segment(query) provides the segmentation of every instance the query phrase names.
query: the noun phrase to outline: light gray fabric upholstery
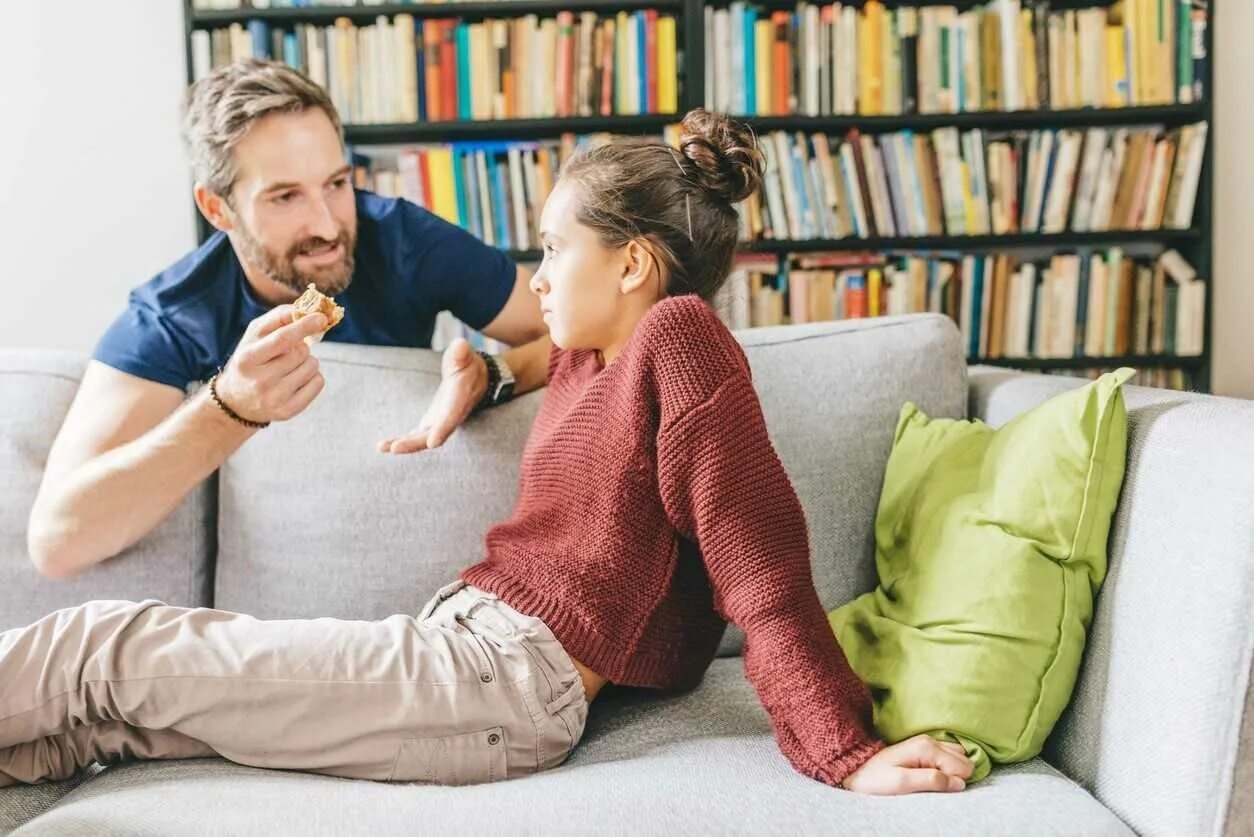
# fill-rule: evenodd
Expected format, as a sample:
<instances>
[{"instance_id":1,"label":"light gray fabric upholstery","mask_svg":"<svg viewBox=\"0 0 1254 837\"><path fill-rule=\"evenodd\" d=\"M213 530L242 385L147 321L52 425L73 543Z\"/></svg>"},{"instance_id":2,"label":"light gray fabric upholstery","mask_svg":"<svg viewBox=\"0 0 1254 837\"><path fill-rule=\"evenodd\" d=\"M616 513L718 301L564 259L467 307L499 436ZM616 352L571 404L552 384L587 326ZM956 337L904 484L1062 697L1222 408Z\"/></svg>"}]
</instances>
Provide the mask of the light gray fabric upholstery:
<instances>
[{"instance_id":1,"label":"light gray fabric upholstery","mask_svg":"<svg viewBox=\"0 0 1254 837\"><path fill-rule=\"evenodd\" d=\"M818 834L901 835L1005 834L1013 835L1128 835L1132 832L1085 791L1039 760L999 772L962 795L926 794L894 799L861 796L828 787L795 772L774 745L769 720L744 676L741 658L717 659L700 687L687 695L664 698L631 691L606 704L594 703L585 737L565 765L546 773L495 784L448 788L421 785L401 786L240 767L218 759L119 765L69 794L56 808L16 831L14 837L115 834L158 835L205 833L266 837L279 833L307 835L496 834L795 835Z\"/></svg>"},{"instance_id":2,"label":"light gray fabric upholstery","mask_svg":"<svg viewBox=\"0 0 1254 837\"><path fill-rule=\"evenodd\" d=\"M1127 386L1124 393L1129 415L1129 450L1125 480L1112 531L1109 574L1098 599L1085 660L1073 699L1047 745L1046 756L1094 794L1141 834L1254 834L1250 720L1254 705L1250 687L1254 634L1254 402ZM1055 394L1084 383L1081 379L1046 375L1020 375L986 367L972 367L970 413L996 427ZM1247 733L1240 744L1244 713ZM1236 775L1247 777L1234 788Z\"/></svg>"},{"instance_id":3,"label":"light gray fabric upholstery","mask_svg":"<svg viewBox=\"0 0 1254 837\"><path fill-rule=\"evenodd\" d=\"M221 469L217 607L272 618L330 615L345 618L377 618L414 609L461 568L481 559L485 530L513 511L521 450L542 396L537 391L471 419L440 448L400 458L375 453L374 441L414 427L440 380L438 353L323 343L317 349L328 384L325 392L299 420L273 426L249 442ZM910 398L933 415L961 417L966 409L966 381L957 328L939 314L741 331L737 335L746 348L771 436L804 506L810 533L816 586L825 605L832 609L873 585L873 521L883 469L902 402ZM733 625L724 637L722 654L739 654L743 635Z\"/></svg>"},{"instance_id":4,"label":"light gray fabric upholstery","mask_svg":"<svg viewBox=\"0 0 1254 837\"><path fill-rule=\"evenodd\" d=\"M76 577L62 580L47 580L32 566L26 544L27 518L34 501L50 446L72 401L87 362L81 357L70 353L0 350L0 630L24 625L52 611L94 598L140 598L152 596L177 605L205 605L209 600L215 494L212 478L196 489L151 534L130 549Z\"/></svg>"}]
</instances>

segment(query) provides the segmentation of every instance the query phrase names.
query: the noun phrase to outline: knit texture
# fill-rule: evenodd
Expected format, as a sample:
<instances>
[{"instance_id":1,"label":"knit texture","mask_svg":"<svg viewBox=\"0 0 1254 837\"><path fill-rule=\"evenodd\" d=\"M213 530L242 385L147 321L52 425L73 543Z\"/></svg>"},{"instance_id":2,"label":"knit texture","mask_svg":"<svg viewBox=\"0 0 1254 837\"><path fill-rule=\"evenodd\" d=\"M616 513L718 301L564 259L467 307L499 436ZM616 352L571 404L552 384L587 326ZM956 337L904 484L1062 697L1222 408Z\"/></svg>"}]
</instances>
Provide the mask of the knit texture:
<instances>
[{"instance_id":1,"label":"knit texture","mask_svg":"<svg viewBox=\"0 0 1254 837\"><path fill-rule=\"evenodd\" d=\"M714 658L728 619L744 629L744 668L771 720L780 749L799 772L834 786L884 745L871 734L871 702L836 641L813 584L806 524L801 504L769 438L743 349L707 304L694 295L662 299L646 313L617 357L603 367L595 351L552 349L547 390L523 453L517 504L511 516L486 534L486 559L461 571L464 581L494 593L513 608L544 620L570 655L616 684L678 690L696 687Z\"/></svg>"}]
</instances>

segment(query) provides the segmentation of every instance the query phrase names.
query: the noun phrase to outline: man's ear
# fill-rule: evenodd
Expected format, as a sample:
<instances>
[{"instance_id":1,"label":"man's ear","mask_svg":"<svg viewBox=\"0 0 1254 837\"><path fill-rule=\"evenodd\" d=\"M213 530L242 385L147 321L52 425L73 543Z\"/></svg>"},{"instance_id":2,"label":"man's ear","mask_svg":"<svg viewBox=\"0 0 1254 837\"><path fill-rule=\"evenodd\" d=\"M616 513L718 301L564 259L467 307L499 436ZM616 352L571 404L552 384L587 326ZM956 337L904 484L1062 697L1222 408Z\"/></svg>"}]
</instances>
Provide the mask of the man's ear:
<instances>
[{"instance_id":1,"label":"man's ear","mask_svg":"<svg viewBox=\"0 0 1254 837\"><path fill-rule=\"evenodd\" d=\"M651 250L638 240L632 239L625 247L625 259L620 280L620 291L625 294L633 292L646 283L650 277L657 262Z\"/></svg>"},{"instance_id":2,"label":"man's ear","mask_svg":"<svg viewBox=\"0 0 1254 837\"><path fill-rule=\"evenodd\" d=\"M202 183L197 182L194 187L194 200L200 212L213 227L224 232L229 232L235 229L230 209L224 198Z\"/></svg>"}]
</instances>

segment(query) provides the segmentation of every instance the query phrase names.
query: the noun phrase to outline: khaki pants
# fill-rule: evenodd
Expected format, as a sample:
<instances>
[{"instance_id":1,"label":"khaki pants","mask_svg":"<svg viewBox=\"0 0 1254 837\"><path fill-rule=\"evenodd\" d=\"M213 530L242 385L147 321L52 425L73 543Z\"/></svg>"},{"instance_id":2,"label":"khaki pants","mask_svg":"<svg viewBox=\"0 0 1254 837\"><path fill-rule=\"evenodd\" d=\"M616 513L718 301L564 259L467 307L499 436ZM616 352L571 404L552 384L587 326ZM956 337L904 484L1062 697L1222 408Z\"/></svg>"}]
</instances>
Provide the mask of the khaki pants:
<instances>
[{"instance_id":1,"label":"khaki pants","mask_svg":"<svg viewBox=\"0 0 1254 837\"><path fill-rule=\"evenodd\" d=\"M465 784L514 778L560 765L583 735L588 712L582 681L570 658L540 619L519 613L494 596L458 580L441 588L415 617L399 613L376 622L324 618L270 621L216 609L173 607L151 599L139 602L100 600L53 612L29 626L0 633L0 785L66 779L93 762L220 756L240 764L373 780Z\"/></svg>"}]
</instances>

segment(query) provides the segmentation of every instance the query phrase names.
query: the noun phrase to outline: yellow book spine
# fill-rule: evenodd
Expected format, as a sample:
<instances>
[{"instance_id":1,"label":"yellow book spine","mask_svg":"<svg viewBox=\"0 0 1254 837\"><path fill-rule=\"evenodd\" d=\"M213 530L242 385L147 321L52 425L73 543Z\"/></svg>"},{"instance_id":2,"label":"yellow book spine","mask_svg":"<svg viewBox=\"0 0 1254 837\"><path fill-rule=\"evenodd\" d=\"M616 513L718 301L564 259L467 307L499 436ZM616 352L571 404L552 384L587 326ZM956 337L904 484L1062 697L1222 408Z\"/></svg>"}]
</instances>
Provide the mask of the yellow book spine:
<instances>
[{"instance_id":1,"label":"yellow book spine","mask_svg":"<svg viewBox=\"0 0 1254 837\"><path fill-rule=\"evenodd\" d=\"M1124 47L1124 39L1122 27L1109 25L1106 29L1107 47L1107 106L1112 107L1122 107L1128 104L1126 91L1127 81L1126 53Z\"/></svg>"},{"instance_id":2,"label":"yellow book spine","mask_svg":"<svg viewBox=\"0 0 1254 837\"><path fill-rule=\"evenodd\" d=\"M971 184L971 173L969 165L963 160L959 165L963 194L965 232L972 235L976 228L976 213Z\"/></svg>"},{"instance_id":3,"label":"yellow book spine","mask_svg":"<svg viewBox=\"0 0 1254 837\"><path fill-rule=\"evenodd\" d=\"M884 111L883 91L884 61L882 28L884 24L884 8L880 0L867 0L864 10L865 25L864 38L859 45L867 58L862 68L866 70L868 100L866 113L870 115L882 115Z\"/></svg>"},{"instance_id":4,"label":"yellow book spine","mask_svg":"<svg viewBox=\"0 0 1254 837\"><path fill-rule=\"evenodd\" d=\"M457 200L455 195L452 150L448 148L432 148L427 151L433 193L432 210L438 215L453 224L458 224Z\"/></svg>"},{"instance_id":5,"label":"yellow book spine","mask_svg":"<svg viewBox=\"0 0 1254 837\"><path fill-rule=\"evenodd\" d=\"M615 29L616 38L614 68L614 97L616 105L613 113L620 114L628 113L628 94L627 90L628 76L628 33L629 17L627 12L621 10L617 15L617 21ZM636 79L632 78L630 82L635 83Z\"/></svg>"},{"instance_id":6,"label":"yellow book spine","mask_svg":"<svg viewBox=\"0 0 1254 837\"><path fill-rule=\"evenodd\" d=\"M771 48L773 37L773 29L770 20L756 20L754 38L755 58L756 109L758 114L770 114L774 113L771 97L772 83L772 55Z\"/></svg>"},{"instance_id":7,"label":"yellow book spine","mask_svg":"<svg viewBox=\"0 0 1254 837\"><path fill-rule=\"evenodd\" d=\"M657 25L657 41L658 59L657 63L658 81L658 107L662 113L673 113L677 111L676 44L676 22L673 16L658 16Z\"/></svg>"},{"instance_id":8,"label":"yellow book spine","mask_svg":"<svg viewBox=\"0 0 1254 837\"><path fill-rule=\"evenodd\" d=\"M1035 38L1032 28L1032 14L1031 10L1023 9L1020 14L1020 41L1023 46L1022 60L1021 65L1023 73L1022 84L1024 96L1025 107L1034 110L1040 107L1038 93Z\"/></svg>"},{"instance_id":9,"label":"yellow book spine","mask_svg":"<svg viewBox=\"0 0 1254 837\"><path fill-rule=\"evenodd\" d=\"M880 308L879 304L881 295L881 272L878 268L869 270L868 285L868 316L875 317L880 315Z\"/></svg>"}]
</instances>

